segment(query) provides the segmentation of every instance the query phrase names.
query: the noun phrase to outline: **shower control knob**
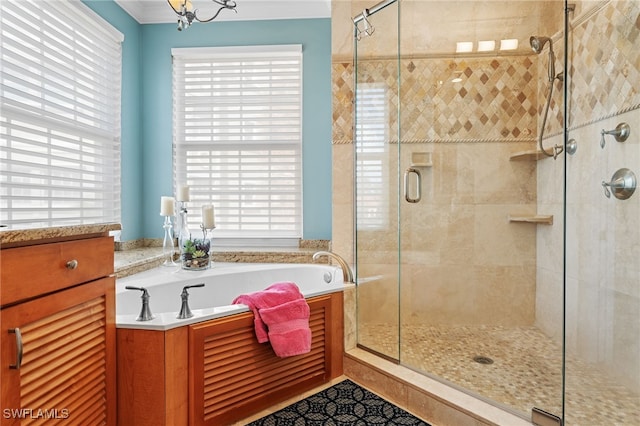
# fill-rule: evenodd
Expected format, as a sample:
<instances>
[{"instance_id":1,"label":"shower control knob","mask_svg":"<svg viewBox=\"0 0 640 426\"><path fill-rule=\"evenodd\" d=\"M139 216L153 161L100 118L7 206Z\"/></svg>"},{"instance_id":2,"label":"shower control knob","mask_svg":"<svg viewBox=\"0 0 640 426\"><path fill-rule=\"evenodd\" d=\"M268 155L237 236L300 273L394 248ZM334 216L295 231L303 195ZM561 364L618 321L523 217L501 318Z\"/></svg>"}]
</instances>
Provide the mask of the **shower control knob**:
<instances>
[{"instance_id":1,"label":"shower control knob","mask_svg":"<svg viewBox=\"0 0 640 426\"><path fill-rule=\"evenodd\" d=\"M629 199L636 189L637 181L635 174L630 170L626 168L622 168L617 171L613 175L610 182L601 181L604 189L605 196L609 199L612 194L618 199L623 200Z\"/></svg>"},{"instance_id":2,"label":"shower control knob","mask_svg":"<svg viewBox=\"0 0 640 426\"><path fill-rule=\"evenodd\" d=\"M605 135L613 135L617 142L622 142L626 141L630 134L630 126L626 123L619 123L614 130L609 130L609 131L602 129L601 132L601 139L600 144L601 148L605 148Z\"/></svg>"}]
</instances>

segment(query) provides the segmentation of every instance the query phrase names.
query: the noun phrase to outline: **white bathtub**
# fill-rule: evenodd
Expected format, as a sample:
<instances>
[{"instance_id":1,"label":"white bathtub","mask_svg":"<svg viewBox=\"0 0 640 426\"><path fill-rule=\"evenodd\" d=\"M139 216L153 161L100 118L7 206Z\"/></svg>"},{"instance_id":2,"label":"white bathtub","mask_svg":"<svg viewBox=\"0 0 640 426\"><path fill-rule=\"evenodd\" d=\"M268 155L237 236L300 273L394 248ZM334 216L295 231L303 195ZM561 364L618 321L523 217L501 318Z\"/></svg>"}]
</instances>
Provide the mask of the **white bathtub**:
<instances>
[{"instance_id":1,"label":"white bathtub","mask_svg":"<svg viewBox=\"0 0 640 426\"><path fill-rule=\"evenodd\" d=\"M306 264L264 264L216 263L212 268L202 271L188 271L176 268L160 267L116 280L116 327L156 330L166 330L211 319L248 311L247 305L231 305L234 298L241 294L262 290L274 283L288 281L296 283L306 298L343 290L344 285L341 269L334 266ZM180 320L176 318L181 307L181 294L184 286L204 283L206 287L189 289L189 305L194 316L188 319ZM145 287L148 291L150 309L155 318L149 321L136 321L142 306L141 291L133 290L126 290L125 286Z\"/></svg>"}]
</instances>

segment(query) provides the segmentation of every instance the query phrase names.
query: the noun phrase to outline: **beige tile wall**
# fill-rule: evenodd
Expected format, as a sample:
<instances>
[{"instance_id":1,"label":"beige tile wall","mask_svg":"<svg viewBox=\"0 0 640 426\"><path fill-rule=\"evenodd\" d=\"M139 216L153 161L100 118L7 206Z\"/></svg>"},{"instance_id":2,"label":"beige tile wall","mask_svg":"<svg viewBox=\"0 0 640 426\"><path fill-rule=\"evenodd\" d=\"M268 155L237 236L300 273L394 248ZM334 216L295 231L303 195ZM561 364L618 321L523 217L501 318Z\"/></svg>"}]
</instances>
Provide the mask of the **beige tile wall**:
<instances>
[{"instance_id":1,"label":"beige tile wall","mask_svg":"<svg viewBox=\"0 0 640 426\"><path fill-rule=\"evenodd\" d=\"M589 3L583 1L581 13L575 17L569 45L571 55L569 79L570 95L569 136L578 142L578 151L567 159L567 201L566 341L569 352L605 371L636 392L640 392L640 264L640 226L640 197L637 192L628 200L606 199L600 182L609 180L617 168L628 167L640 177L640 16L640 3L636 1L613 1L597 4L598 8L588 9ZM558 226L539 227L537 238L536 324L558 342L562 342L563 282L562 246L563 182L564 168L560 161L545 160L538 162L538 211L555 215ZM608 136L604 150L599 147L600 131L614 129L619 122L627 122L631 127L631 137L623 144ZM563 143L560 134L544 144ZM569 370L568 381L574 377Z\"/></svg>"},{"instance_id":2,"label":"beige tile wall","mask_svg":"<svg viewBox=\"0 0 640 426\"><path fill-rule=\"evenodd\" d=\"M402 155L417 151L433 153L434 167L424 171L425 202L402 211L402 236L405 264L403 268L403 302L414 309L403 321L524 324L533 321L547 334L561 342L563 298L563 161L549 159L528 163L507 161L510 153L535 146L537 118L541 114L546 94L546 54L496 58L496 74L489 75L494 60L480 57L462 58L442 55L431 57L420 49L436 39L436 29L416 22L421 14L404 6L403 18L415 23L403 28L402 92L403 96ZM579 0L571 19L569 43L569 68L565 71L569 92L569 135L578 141L578 154L567 158L567 349L614 375L631 388L640 389L640 233L640 193L625 201L604 198L601 183L621 167L630 167L640 178L640 4L636 0L595 2ZM353 261L353 160L352 131L353 69L350 19L371 2L333 2L334 158L334 188L333 249ZM385 246L379 236L371 235L369 248L359 258L360 275L378 276L368 285L375 308L362 319L384 321L384 306L397 300L395 261L397 247L392 243ZM562 83L556 81L544 146L562 143ZM562 71L563 45L558 16L547 16L527 32L553 36L557 71ZM622 145L609 138L605 150L599 149L600 129L613 129L622 120L632 125L632 137ZM553 226L512 224L505 219L511 212L550 214L554 216ZM468 72L472 86L437 84L448 80L454 71ZM371 68L389 69L382 58L366 62ZM550 11L531 10L528 17L534 20ZM452 18L442 12L443 24ZM500 103L493 103L494 96L502 97ZM517 25L529 25L526 19Z\"/></svg>"},{"instance_id":3,"label":"beige tile wall","mask_svg":"<svg viewBox=\"0 0 640 426\"><path fill-rule=\"evenodd\" d=\"M390 110L394 110L399 89L402 126L400 154L398 159L397 114L390 114L388 150L389 200L398 198L397 169L403 170L411 164L411 153L429 152L432 156L433 167L422 169L423 199L417 204L401 203L401 223L403 294L403 323L431 322L453 324L532 324L534 317L535 284L535 225L510 223L508 219L510 213L535 213L536 193L535 163L511 162L509 154L534 148L537 122L537 56L529 51L512 55L496 57L415 56L400 61L400 86L395 85L398 63L396 59L380 57L358 62L358 74L361 82L388 82ZM334 222L333 250L347 254L353 254L353 228L346 220L353 213L353 147L352 143L354 70L352 61L336 59L333 64ZM367 296L360 299L359 322L397 322L398 287L397 204L392 201L389 205L389 222L385 231L360 231L358 269L360 278L368 278L361 290ZM462 77L461 83L450 82L455 77Z\"/></svg>"}]
</instances>

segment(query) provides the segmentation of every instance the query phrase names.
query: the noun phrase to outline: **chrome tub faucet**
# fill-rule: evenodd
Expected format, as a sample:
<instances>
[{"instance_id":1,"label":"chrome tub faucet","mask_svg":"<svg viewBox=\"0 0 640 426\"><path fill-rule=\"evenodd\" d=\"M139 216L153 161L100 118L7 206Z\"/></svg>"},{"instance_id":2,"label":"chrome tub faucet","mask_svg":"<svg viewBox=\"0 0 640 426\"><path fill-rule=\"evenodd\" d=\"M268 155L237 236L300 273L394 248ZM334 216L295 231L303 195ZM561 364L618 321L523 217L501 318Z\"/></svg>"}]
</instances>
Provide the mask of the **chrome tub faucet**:
<instances>
[{"instance_id":1,"label":"chrome tub faucet","mask_svg":"<svg viewBox=\"0 0 640 426\"><path fill-rule=\"evenodd\" d=\"M353 273L350 267L347 263L342 257L335 253L328 251L319 251L314 253L312 258L315 262L320 256L326 256L335 260L340 266L342 270L343 274L343 281L346 283L355 283Z\"/></svg>"}]
</instances>

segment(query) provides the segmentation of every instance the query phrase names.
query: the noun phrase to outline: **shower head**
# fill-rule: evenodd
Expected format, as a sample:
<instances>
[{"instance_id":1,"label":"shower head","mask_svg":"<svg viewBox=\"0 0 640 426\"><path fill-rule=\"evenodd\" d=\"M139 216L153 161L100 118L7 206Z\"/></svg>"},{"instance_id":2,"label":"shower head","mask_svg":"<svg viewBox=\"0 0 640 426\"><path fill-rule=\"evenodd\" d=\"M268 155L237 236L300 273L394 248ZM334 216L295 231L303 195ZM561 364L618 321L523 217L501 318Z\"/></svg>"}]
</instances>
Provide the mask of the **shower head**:
<instances>
[{"instance_id":1,"label":"shower head","mask_svg":"<svg viewBox=\"0 0 640 426\"><path fill-rule=\"evenodd\" d=\"M549 37L539 36L531 36L530 39L530 44L532 49L536 54L540 54L544 47L547 42L549 42L549 45L550 51L553 51L552 45L552 41Z\"/></svg>"},{"instance_id":2,"label":"shower head","mask_svg":"<svg viewBox=\"0 0 640 426\"><path fill-rule=\"evenodd\" d=\"M549 43L548 76L550 83L553 83L556 77L555 70L555 56L553 50L553 45L552 41L549 37L539 36L530 36L530 44L532 49L536 54L540 54L542 50L547 42Z\"/></svg>"}]
</instances>

